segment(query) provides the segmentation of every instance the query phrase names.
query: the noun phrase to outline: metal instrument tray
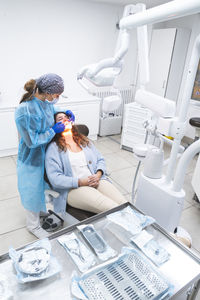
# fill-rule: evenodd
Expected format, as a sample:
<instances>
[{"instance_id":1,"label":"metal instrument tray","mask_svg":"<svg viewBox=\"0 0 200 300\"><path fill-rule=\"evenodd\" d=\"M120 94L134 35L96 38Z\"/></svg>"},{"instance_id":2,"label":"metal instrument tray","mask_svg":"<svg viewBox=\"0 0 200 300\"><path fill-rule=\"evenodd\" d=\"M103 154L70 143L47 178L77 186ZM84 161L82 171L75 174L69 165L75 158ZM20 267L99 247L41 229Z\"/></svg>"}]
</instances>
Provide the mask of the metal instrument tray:
<instances>
[{"instance_id":1,"label":"metal instrument tray","mask_svg":"<svg viewBox=\"0 0 200 300\"><path fill-rule=\"evenodd\" d=\"M96 231L92 226L89 225L80 230L86 240L89 244L94 250L97 253L101 253L105 251L106 249L106 244L103 239Z\"/></svg>"},{"instance_id":2,"label":"metal instrument tray","mask_svg":"<svg viewBox=\"0 0 200 300\"><path fill-rule=\"evenodd\" d=\"M91 271L91 275L82 275L83 279L80 279L79 284L89 300L125 300L152 300L158 299L168 292L169 288L168 284L161 273L152 266L138 251L133 250L129 253L120 255L120 256L116 261L103 266L94 272Z\"/></svg>"},{"instance_id":3,"label":"metal instrument tray","mask_svg":"<svg viewBox=\"0 0 200 300\"><path fill-rule=\"evenodd\" d=\"M78 270L72 260L68 256L65 249L58 243L57 238L65 234L68 234L73 232L79 235L80 240L83 239L76 226L94 224L96 232L101 232L103 228L103 237L106 243L108 241L110 246L118 252L119 255L123 246L127 246L128 245L118 239L108 230L104 230L108 224L107 215L121 210L128 206L138 211L133 205L128 202L110 210L87 219L77 223L52 234L49 239L51 243L52 253L55 256L62 267L62 272L54 277L38 281L37 284L34 282L22 285L17 282L16 275L13 270L12 262L9 258L8 253L0 256L0 274L6 274L10 289L15 296L14 300L28 300L43 299L54 300L59 298L67 299L71 299L71 293L70 289L71 277L73 270L79 271ZM192 250L186 247L172 237L162 228L156 224L148 226L149 233L153 235L160 245L164 247L171 255L169 260L159 268L160 272L171 282L174 287L173 295L169 299L183 300L186 299L186 293L188 288L199 281L200 277L200 256ZM24 249L26 245L19 249ZM101 262L99 260L99 268Z\"/></svg>"}]
</instances>

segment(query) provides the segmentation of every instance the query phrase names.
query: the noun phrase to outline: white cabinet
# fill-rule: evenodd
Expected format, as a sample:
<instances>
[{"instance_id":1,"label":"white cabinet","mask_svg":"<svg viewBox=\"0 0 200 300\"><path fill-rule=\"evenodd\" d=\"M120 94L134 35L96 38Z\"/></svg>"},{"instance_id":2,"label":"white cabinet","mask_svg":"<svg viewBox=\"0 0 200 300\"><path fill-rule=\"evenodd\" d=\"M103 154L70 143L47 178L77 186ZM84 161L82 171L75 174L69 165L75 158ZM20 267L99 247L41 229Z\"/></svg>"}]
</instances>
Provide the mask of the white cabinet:
<instances>
[{"instance_id":1,"label":"white cabinet","mask_svg":"<svg viewBox=\"0 0 200 300\"><path fill-rule=\"evenodd\" d=\"M150 80L146 87L147 90L156 94L176 101L178 97L180 87L185 63L190 36L190 30L182 28L166 28L164 29L154 29L152 33L151 41L149 58L150 62Z\"/></svg>"},{"instance_id":2,"label":"white cabinet","mask_svg":"<svg viewBox=\"0 0 200 300\"><path fill-rule=\"evenodd\" d=\"M151 118L151 114L149 110L145 108L143 108L138 104L134 102L132 103L127 104L124 106L123 125L122 135L121 142L121 147L127 148L132 151L133 146L136 144L140 143L144 143L146 132L146 131L143 125L145 121L150 119Z\"/></svg>"}]
</instances>

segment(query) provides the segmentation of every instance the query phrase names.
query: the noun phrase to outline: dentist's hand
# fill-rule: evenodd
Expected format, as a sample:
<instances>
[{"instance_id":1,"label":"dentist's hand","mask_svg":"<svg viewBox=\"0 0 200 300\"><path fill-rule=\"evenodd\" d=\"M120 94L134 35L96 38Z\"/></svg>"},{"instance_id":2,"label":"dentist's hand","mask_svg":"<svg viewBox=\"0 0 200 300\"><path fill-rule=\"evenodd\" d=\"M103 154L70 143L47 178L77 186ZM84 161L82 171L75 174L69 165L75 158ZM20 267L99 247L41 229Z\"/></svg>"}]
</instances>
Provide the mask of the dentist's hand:
<instances>
[{"instance_id":1,"label":"dentist's hand","mask_svg":"<svg viewBox=\"0 0 200 300\"><path fill-rule=\"evenodd\" d=\"M53 129L55 133L60 133L64 131L65 129L65 125L61 122L59 122L55 124L54 125L52 128Z\"/></svg>"},{"instance_id":2,"label":"dentist's hand","mask_svg":"<svg viewBox=\"0 0 200 300\"><path fill-rule=\"evenodd\" d=\"M75 122L75 116L71 110L68 110L67 109L66 114L69 119L69 121Z\"/></svg>"}]
</instances>

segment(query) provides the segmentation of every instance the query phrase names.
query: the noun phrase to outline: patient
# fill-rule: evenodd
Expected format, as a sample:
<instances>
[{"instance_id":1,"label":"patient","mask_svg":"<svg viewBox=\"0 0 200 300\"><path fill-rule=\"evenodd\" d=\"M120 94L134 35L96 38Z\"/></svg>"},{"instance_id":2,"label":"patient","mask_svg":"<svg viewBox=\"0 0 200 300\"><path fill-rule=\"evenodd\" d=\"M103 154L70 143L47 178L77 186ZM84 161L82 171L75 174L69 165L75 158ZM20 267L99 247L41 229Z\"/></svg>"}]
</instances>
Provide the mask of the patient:
<instances>
[{"instance_id":1,"label":"patient","mask_svg":"<svg viewBox=\"0 0 200 300\"><path fill-rule=\"evenodd\" d=\"M103 212L126 202L126 200L117 189L109 180L106 175L106 171L105 160L89 139L85 136L79 133L76 126L68 122L68 119L65 113L57 113L55 116L55 122L62 122L66 124L65 131L62 133L56 134L53 140L49 145L46 152L45 166L48 179L53 189L60 194L58 198L53 199L54 211L58 213L64 213L66 209L66 203L73 207L88 211L95 213Z\"/></svg>"}]
</instances>

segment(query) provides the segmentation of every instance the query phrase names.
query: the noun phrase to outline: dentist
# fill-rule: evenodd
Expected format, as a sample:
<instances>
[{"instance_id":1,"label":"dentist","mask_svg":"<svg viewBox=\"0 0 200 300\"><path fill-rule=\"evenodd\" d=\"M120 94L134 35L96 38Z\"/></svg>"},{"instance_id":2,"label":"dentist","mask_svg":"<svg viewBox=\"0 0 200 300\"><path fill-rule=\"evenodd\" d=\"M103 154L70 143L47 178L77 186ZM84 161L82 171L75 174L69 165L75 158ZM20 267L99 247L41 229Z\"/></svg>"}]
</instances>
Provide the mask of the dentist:
<instances>
[{"instance_id":1,"label":"dentist","mask_svg":"<svg viewBox=\"0 0 200 300\"><path fill-rule=\"evenodd\" d=\"M54 113L59 110L54 107L54 104L59 100L59 96L64 92L64 84L63 80L59 75L50 73L42 76L35 80L32 79L25 83L24 88L26 92L23 96L17 109L15 115L15 121L20 137L17 164L18 188L20 195L22 204L26 211L26 223L28 231L35 235L36 237L41 238L47 237L48 233L40 227L40 211L46 211L44 188L45 190L44 174L45 150L47 144L51 141L55 134L63 132L65 128L64 124L60 122L54 123ZM75 118L74 114L69 110L65 112L73 122Z\"/></svg>"}]
</instances>

